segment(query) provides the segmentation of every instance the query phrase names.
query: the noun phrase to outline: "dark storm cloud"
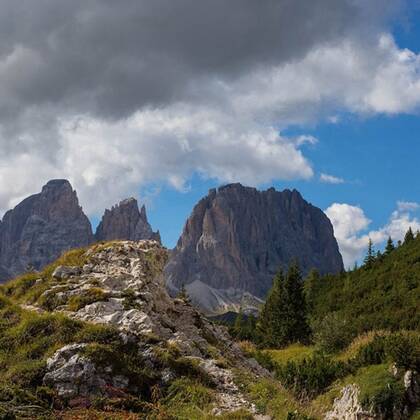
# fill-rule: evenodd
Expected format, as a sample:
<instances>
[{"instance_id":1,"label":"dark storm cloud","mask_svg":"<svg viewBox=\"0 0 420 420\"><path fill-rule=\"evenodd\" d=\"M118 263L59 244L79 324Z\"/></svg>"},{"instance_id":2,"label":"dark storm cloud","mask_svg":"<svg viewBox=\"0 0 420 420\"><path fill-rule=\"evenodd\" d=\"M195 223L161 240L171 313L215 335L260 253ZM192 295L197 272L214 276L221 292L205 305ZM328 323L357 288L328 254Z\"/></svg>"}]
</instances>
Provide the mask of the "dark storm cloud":
<instances>
[{"instance_id":1,"label":"dark storm cloud","mask_svg":"<svg viewBox=\"0 0 420 420\"><path fill-rule=\"evenodd\" d=\"M0 117L4 122L10 118L16 122L16 116L32 106L52 106L58 109L115 118L123 117L142 107L167 104L174 100L188 99L194 85L209 76L224 79L234 78L253 67L282 62L299 57L315 45L326 42L333 42L349 33L363 33L367 19L371 25L381 21L371 17L369 8L354 0L162 0L104 0L100 1L88 0L2 0L0 16ZM387 2L373 1L376 6Z\"/></svg>"}]
</instances>

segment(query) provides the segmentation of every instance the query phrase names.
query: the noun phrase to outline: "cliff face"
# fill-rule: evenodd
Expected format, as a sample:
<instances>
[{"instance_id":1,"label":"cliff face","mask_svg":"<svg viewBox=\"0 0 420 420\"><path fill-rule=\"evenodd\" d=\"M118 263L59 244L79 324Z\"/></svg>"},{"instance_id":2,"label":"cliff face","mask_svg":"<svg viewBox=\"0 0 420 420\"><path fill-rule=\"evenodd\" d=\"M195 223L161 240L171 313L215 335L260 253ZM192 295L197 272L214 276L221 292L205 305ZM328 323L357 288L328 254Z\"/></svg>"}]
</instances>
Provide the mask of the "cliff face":
<instances>
[{"instance_id":1,"label":"cliff face","mask_svg":"<svg viewBox=\"0 0 420 420\"><path fill-rule=\"evenodd\" d=\"M220 306L225 310L235 303L239 304L245 291L263 299L271 286L273 276L280 267L286 267L292 258L297 258L304 273L315 267L322 273L334 273L343 269L343 264L331 223L325 214L319 209L306 202L296 190L279 192L272 188L262 191L236 184L232 184L212 191L195 206L166 268L166 275L169 288L175 290L184 283L193 300L206 310L211 312Z\"/></svg>"},{"instance_id":2,"label":"cliff face","mask_svg":"<svg viewBox=\"0 0 420 420\"><path fill-rule=\"evenodd\" d=\"M160 236L159 232L154 232L148 222L146 212L145 206L142 206L141 211L139 211L137 200L130 198L120 202L110 210L106 209L95 235L96 240L100 241L105 240L131 240L136 241L146 239L152 239L160 242Z\"/></svg>"},{"instance_id":3,"label":"cliff face","mask_svg":"<svg viewBox=\"0 0 420 420\"><path fill-rule=\"evenodd\" d=\"M22 273L29 268L38 269L53 261L65 250L76 247L85 246L93 241L93 237L90 223L79 205L76 193L72 188L69 182L65 180L52 180L43 187L41 193L33 195L25 199L13 209L6 213L0 226L0 265L12 276Z\"/></svg>"}]
</instances>

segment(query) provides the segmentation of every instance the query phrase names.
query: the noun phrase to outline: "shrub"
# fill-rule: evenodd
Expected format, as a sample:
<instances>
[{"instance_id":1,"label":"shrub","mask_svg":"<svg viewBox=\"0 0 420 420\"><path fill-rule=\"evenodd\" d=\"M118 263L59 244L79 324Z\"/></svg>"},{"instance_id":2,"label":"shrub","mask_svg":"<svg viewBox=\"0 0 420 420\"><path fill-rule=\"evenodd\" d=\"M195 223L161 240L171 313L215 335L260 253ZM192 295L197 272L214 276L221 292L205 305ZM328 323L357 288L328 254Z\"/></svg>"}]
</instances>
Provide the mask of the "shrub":
<instances>
[{"instance_id":1,"label":"shrub","mask_svg":"<svg viewBox=\"0 0 420 420\"><path fill-rule=\"evenodd\" d=\"M278 365L276 371L278 379L282 382L285 387L292 391L295 396L301 399L310 399L321 393L334 381L345 376L351 371L351 367L347 364L343 362L337 362L330 359L321 353L316 353L310 358L294 362L289 362L285 365Z\"/></svg>"},{"instance_id":2,"label":"shrub","mask_svg":"<svg viewBox=\"0 0 420 420\"><path fill-rule=\"evenodd\" d=\"M410 369L420 372L420 335L398 333L400 334L394 334L388 337L385 344L387 354L388 354L392 361L396 363L397 367L402 368L407 370Z\"/></svg>"},{"instance_id":3,"label":"shrub","mask_svg":"<svg viewBox=\"0 0 420 420\"><path fill-rule=\"evenodd\" d=\"M375 364L380 364L384 362L386 358L385 346L387 338L383 336L375 336L373 340L362 347L358 351L353 361L356 366L365 366Z\"/></svg>"},{"instance_id":4,"label":"shrub","mask_svg":"<svg viewBox=\"0 0 420 420\"><path fill-rule=\"evenodd\" d=\"M362 406L373 410L381 418L390 419L394 418L394 412L401 412L405 401L405 390L403 385L394 380L385 384L382 388L372 395L361 400Z\"/></svg>"},{"instance_id":5,"label":"shrub","mask_svg":"<svg viewBox=\"0 0 420 420\"><path fill-rule=\"evenodd\" d=\"M329 353L333 353L342 350L350 344L355 335L355 330L344 318L340 317L338 313L332 312L319 320L313 321L312 326L314 340L321 350Z\"/></svg>"}]
</instances>

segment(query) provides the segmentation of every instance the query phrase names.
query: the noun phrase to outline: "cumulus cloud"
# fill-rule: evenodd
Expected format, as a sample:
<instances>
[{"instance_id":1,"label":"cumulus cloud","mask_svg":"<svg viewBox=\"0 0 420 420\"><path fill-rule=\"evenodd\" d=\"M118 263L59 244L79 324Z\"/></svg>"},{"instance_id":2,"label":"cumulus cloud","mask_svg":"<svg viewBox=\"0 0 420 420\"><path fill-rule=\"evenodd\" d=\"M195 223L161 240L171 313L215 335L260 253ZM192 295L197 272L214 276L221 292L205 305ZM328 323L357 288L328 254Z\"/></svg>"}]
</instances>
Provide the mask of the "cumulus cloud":
<instances>
[{"instance_id":1,"label":"cumulus cloud","mask_svg":"<svg viewBox=\"0 0 420 420\"><path fill-rule=\"evenodd\" d=\"M338 121L340 110L359 114L417 112L420 101L419 55L399 47L387 31L387 20L400 6L400 1L319 0L313 1L263 0L200 1L194 0L128 0L124 2L85 0L64 1L44 0L40 2L3 0L0 16L0 209L6 209L53 177L66 177L71 179L90 215L126 195L135 195L141 185L158 181L182 190L193 172L225 182L240 181L253 185L279 179L309 179L313 174L313 168L304 153L304 145L317 143L313 137L289 138L281 134L289 125L313 123L321 119Z\"/></svg>"},{"instance_id":2,"label":"cumulus cloud","mask_svg":"<svg viewBox=\"0 0 420 420\"><path fill-rule=\"evenodd\" d=\"M376 230L367 230L371 222L360 207L342 203L334 203L325 210L333 225L335 234L343 257L344 263L346 267L351 267L355 262L360 260L366 251L368 245L369 237L379 249L387 239L390 236L394 241L403 240L405 234L410 227L415 231L420 230L420 219L413 212L419 210L420 208L412 205L417 203L397 202L397 209L391 215L387 223L382 227Z\"/></svg>"},{"instance_id":3,"label":"cumulus cloud","mask_svg":"<svg viewBox=\"0 0 420 420\"><path fill-rule=\"evenodd\" d=\"M341 184L345 182L343 178L338 177L331 175L323 173L321 173L320 176L320 181L324 183L335 184Z\"/></svg>"}]
</instances>

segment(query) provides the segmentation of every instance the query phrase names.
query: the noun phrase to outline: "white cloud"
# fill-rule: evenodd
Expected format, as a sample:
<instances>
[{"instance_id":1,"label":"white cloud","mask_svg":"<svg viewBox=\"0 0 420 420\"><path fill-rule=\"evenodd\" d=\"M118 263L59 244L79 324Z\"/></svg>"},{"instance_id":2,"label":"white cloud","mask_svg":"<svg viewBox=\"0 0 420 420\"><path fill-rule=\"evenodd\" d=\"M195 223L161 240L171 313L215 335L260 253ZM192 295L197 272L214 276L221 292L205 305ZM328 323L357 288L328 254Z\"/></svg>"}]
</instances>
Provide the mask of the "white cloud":
<instances>
[{"instance_id":1,"label":"white cloud","mask_svg":"<svg viewBox=\"0 0 420 420\"><path fill-rule=\"evenodd\" d=\"M406 205L416 203L398 202L397 209L391 215L386 225L376 230L367 230L371 222L360 207L342 203L334 203L324 211L330 219L333 225L335 234L343 257L344 263L346 267L351 267L355 262L360 260L366 251L369 239L370 238L374 244L380 248L390 235L394 241L403 240L406 232L411 227L413 231L420 230L420 219L411 213L420 207L410 206Z\"/></svg>"},{"instance_id":2,"label":"white cloud","mask_svg":"<svg viewBox=\"0 0 420 420\"><path fill-rule=\"evenodd\" d=\"M338 177L331 175L323 173L321 173L320 176L320 181L324 183L335 184L341 184L345 182L343 178Z\"/></svg>"},{"instance_id":3,"label":"white cloud","mask_svg":"<svg viewBox=\"0 0 420 420\"><path fill-rule=\"evenodd\" d=\"M416 202L398 201L397 203L397 207L399 211L403 212L404 211L415 211L420 209L420 204Z\"/></svg>"},{"instance_id":4,"label":"white cloud","mask_svg":"<svg viewBox=\"0 0 420 420\"><path fill-rule=\"evenodd\" d=\"M170 103L148 108L141 107L126 118L101 118L92 113L77 115L66 104L34 106L18 117L12 131L0 126L0 145L3 153L0 159L0 209L7 209L23 197L38 190L43 183L54 176L70 178L79 193L83 205L91 215L129 195L136 195L140 187L156 182L167 183L180 190L185 188L191 175L197 173L223 182L240 181L252 185L283 179L312 178L314 169L302 150L304 144L315 144L317 140L310 136L287 138L278 133L293 124L307 124L323 120L338 120L337 112L348 111L358 114L417 112L420 104L420 55L398 47L389 34L381 34L364 42L350 36L337 41L316 45L302 57L278 64L263 65L235 78L221 80L214 76L205 75L188 88L193 92L184 103ZM321 174L321 182L340 183L343 179L327 174ZM9 63L2 63L0 58L0 70L7 76ZM22 60L29 55L23 50L13 60Z\"/></svg>"},{"instance_id":5,"label":"white cloud","mask_svg":"<svg viewBox=\"0 0 420 420\"><path fill-rule=\"evenodd\" d=\"M112 122L84 117L62 120L59 126L60 143L55 165L44 165L41 158L17 155L14 165L0 167L0 178L15 179L14 190L10 191L10 185L0 183L0 195L10 206L29 192L36 192L42 186L39 182L34 185L33 180L46 179L52 176L68 177L78 192L81 202L89 214L97 214L115 202L138 191L139 186L158 181L167 182L176 189L183 190L193 172L225 182L239 181L249 185L255 185L275 179L310 178L313 172L310 164L305 158L294 141L280 136L276 130L241 119L231 120L221 113L205 108L192 108L186 105L179 104L163 110L140 111L124 121ZM37 169L31 172L32 179L24 172L15 169L24 167L33 168ZM17 198L8 199L8 194Z\"/></svg>"}]
</instances>

